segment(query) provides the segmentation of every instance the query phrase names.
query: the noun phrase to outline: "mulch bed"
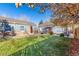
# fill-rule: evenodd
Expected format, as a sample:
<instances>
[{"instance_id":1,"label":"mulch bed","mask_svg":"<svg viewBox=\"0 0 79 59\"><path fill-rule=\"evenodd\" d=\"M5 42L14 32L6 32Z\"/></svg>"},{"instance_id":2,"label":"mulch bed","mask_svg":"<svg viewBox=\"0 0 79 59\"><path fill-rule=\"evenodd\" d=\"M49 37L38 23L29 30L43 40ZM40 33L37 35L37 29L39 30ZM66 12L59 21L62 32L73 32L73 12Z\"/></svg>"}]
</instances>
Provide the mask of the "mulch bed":
<instances>
[{"instance_id":1,"label":"mulch bed","mask_svg":"<svg viewBox=\"0 0 79 59\"><path fill-rule=\"evenodd\" d=\"M69 47L69 55L72 56L79 56L79 39L71 39L71 41Z\"/></svg>"}]
</instances>

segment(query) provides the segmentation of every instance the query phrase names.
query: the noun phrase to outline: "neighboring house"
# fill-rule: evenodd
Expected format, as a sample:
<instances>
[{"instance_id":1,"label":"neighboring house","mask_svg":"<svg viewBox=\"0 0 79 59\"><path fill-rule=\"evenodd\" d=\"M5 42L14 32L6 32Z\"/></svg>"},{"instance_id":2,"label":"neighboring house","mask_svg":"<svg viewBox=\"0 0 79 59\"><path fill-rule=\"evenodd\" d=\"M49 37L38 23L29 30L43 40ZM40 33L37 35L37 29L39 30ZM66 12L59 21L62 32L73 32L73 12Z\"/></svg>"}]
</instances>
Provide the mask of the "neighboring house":
<instances>
[{"instance_id":1,"label":"neighboring house","mask_svg":"<svg viewBox=\"0 0 79 59\"><path fill-rule=\"evenodd\" d=\"M65 32L65 29L63 27L59 26L54 26L52 29L53 33L56 34L60 34Z\"/></svg>"},{"instance_id":2,"label":"neighboring house","mask_svg":"<svg viewBox=\"0 0 79 59\"><path fill-rule=\"evenodd\" d=\"M39 25L39 31L43 33L47 33L49 31L47 30L51 30L54 34L60 34L65 32L65 29L63 27L54 25L54 24L50 22L46 22L44 23Z\"/></svg>"},{"instance_id":3,"label":"neighboring house","mask_svg":"<svg viewBox=\"0 0 79 59\"><path fill-rule=\"evenodd\" d=\"M25 20L20 20L9 18L4 17L0 16L0 20L6 20L9 24L11 27L12 28L13 28L17 36L18 35L31 34L33 34L35 29L33 29L37 26L35 24Z\"/></svg>"},{"instance_id":4,"label":"neighboring house","mask_svg":"<svg viewBox=\"0 0 79 59\"><path fill-rule=\"evenodd\" d=\"M50 29L51 29L54 34L61 34L62 33L66 36L70 36L68 37L74 38L75 37L79 39L79 19L77 20L57 20L56 24L57 22L57 25L54 25L54 24L50 22L46 22L42 24L39 25L39 31L43 33L47 33L49 28ZM65 24L67 25L65 26L63 26L64 23ZM67 23L68 24L66 24L66 23Z\"/></svg>"},{"instance_id":5,"label":"neighboring house","mask_svg":"<svg viewBox=\"0 0 79 59\"><path fill-rule=\"evenodd\" d=\"M54 26L54 24L50 22L46 22L44 23L39 25L38 28L39 26L39 31L43 34L44 33L48 33L49 30L53 31L52 30L52 29Z\"/></svg>"},{"instance_id":6,"label":"neighboring house","mask_svg":"<svg viewBox=\"0 0 79 59\"><path fill-rule=\"evenodd\" d=\"M65 20L67 19L64 20L61 20L57 19L59 20L55 20L58 26L60 26L66 30L62 31L72 37L77 36L78 35L79 38L78 32L79 30L78 28L78 30L78 31L75 31L78 27L79 29L79 23L79 19L76 20L72 19L67 20L69 19ZM78 34L76 36L75 32ZM64 26L63 27L63 25L64 25ZM58 31L59 31L59 30L58 29Z\"/></svg>"}]
</instances>

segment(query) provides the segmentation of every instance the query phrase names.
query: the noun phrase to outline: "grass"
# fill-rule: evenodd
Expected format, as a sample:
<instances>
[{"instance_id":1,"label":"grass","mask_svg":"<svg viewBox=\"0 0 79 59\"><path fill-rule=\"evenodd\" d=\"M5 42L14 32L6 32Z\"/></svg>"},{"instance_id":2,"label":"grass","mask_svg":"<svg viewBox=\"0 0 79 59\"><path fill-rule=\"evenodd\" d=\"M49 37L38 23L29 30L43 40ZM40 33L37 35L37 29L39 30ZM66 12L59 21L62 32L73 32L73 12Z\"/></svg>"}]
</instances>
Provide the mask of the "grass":
<instances>
[{"instance_id":1,"label":"grass","mask_svg":"<svg viewBox=\"0 0 79 59\"><path fill-rule=\"evenodd\" d=\"M34 44L44 40L49 37L45 36L36 37L38 36L32 36L34 37L27 37L14 39L10 39L0 42L0 56L5 56L10 55L14 53L19 51L20 50L24 49L26 47Z\"/></svg>"},{"instance_id":2,"label":"grass","mask_svg":"<svg viewBox=\"0 0 79 59\"><path fill-rule=\"evenodd\" d=\"M65 37L62 37L53 36L49 37L45 40L43 40L38 43L36 43L32 45L28 46L23 49L18 51L11 55L16 56L55 56L53 55L58 56L67 56L68 55L69 47L69 38ZM41 39L40 38L40 40L41 40Z\"/></svg>"}]
</instances>

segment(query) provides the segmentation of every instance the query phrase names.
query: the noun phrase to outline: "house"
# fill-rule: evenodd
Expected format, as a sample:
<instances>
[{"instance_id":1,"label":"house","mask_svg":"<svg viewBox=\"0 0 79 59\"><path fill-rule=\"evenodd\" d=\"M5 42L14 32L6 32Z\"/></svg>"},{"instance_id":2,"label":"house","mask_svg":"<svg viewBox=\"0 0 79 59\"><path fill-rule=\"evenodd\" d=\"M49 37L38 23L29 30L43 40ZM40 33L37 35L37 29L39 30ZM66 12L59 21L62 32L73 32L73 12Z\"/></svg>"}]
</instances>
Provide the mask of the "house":
<instances>
[{"instance_id":1,"label":"house","mask_svg":"<svg viewBox=\"0 0 79 59\"><path fill-rule=\"evenodd\" d=\"M56 25L50 22L46 22L44 23L39 25L39 31L43 33L48 33L49 29L50 30L55 34L60 34L65 32L65 28L64 28L61 26Z\"/></svg>"},{"instance_id":2,"label":"house","mask_svg":"<svg viewBox=\"0 0 79 59\"><path fill-rule=\"evenodd\" d=\"M79 19L57 19L53 21L58 25L56 26L60 26L65 29L65 32L69 34L68 35L72 38L77 37L75 38L79 38Z\"/></svg>"},{"instance_id":3,"label":"house","mask_svg":"<svg viewBox=\"0 0 79 59\"><path fill-rule=\"evenodd\" d=\"M40 33L42 34L45 33L43 34L48 33L48 31L52 31L52 29L54 26L54 24L50 22L46 22L42 24L41 24L38 26L39 28Z\"/></svg>"},{"instance_id":4,"label":"house","mask_svg":"<svg viewBox=\"0 0 79 59\"><path fill-rule=\"evenodd\" d=\"M34 23L24 20L21 20L9 18L0 16L0 22L2 20L6 20L9 24L11 27L12 29L13 27L15 34L16 32L16 36L24 36L25 34L28 35L34 34L34 30L36 26Z\"/></svg>"},{"instance_id":5,"label":"house","mask_svg":"<svg viewBox=\"0 0 79 59\"><path fill-rule=\"evenodd\" d=\"M54 26L52 29L53 33L56 34L60 34L65 32L65 29L63 27L59 26Z\"/></svg>"},{"instance_id":6,"label":"house","mask_svg":"<svg viewBox=\"0 0 79 59\"><path fill-rule=\"evenodd\" d=\"M43 33L47 33L49 29L55 34L59 34L63 33L65 36L69 36L70 38L74 38L74 37L79 39L79 19L75 20L72 19L66 20L67 19L63 20L58 19L53 21L56 21L53 23L57 24L55 26L54 24L50 22L46 22L42 24L39 25L39 31Z\"/></svg>"}]
</instances>

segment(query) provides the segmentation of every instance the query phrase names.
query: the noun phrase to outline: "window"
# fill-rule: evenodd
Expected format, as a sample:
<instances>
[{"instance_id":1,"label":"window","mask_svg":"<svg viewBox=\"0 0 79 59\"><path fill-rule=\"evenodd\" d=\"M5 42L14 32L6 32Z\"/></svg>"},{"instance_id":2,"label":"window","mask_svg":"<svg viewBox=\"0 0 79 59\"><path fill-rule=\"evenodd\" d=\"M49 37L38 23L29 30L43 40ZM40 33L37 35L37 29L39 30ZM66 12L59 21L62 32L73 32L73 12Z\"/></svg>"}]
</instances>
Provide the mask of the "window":
<instances>
[{"instance_id":1,"label":"window","mask_svg":"<svg viewBox=\"0 0 79 59\"><path fill-rule=\"evenodd\" d=\"M24 30L24 26L20 26L20 30Z\"/></svg>"}]
</instances>

